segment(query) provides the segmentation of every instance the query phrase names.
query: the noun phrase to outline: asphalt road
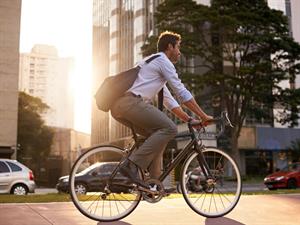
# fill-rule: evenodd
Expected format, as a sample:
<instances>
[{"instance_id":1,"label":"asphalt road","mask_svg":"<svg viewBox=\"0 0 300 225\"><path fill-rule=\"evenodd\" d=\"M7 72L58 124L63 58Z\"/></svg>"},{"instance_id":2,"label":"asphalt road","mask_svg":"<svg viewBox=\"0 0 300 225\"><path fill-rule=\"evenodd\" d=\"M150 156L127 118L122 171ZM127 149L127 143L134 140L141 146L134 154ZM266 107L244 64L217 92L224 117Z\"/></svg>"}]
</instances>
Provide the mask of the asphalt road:
<instances>
[{"instance_id":1,"label":"asphalt road","mask_svg":"<svg viewBox=\"0 0 300 225\"><path fill-rule=\"evenodd\" d=\"M240 202L232 212L224 217L213 219L208 219L197 214L186 205L183 198L175 199L164 199L158 203L152 204L146 202L142 202L133 213L121 221L106 223L102 223L88 219L77 211L72 203L52 203L12 204L0 204L0 225L48 225L52 224L59 225L300 225L300 194L290 194L288 195L258 195L254 196L248 195L241 196Z\"/></svg>"}]
</instances>

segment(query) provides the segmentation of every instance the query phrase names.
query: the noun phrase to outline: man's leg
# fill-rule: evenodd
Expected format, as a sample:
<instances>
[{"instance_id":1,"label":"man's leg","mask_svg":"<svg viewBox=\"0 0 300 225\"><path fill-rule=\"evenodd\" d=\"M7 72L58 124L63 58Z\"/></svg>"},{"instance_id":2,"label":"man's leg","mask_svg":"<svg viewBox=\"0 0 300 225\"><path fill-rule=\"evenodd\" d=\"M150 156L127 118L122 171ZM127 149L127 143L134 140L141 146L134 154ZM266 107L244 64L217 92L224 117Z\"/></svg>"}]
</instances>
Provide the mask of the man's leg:
<instances>
[{"instance_id":1,"label":"man's leg","mask_svg":"<svg viewBox=\"0 0 300 225\"><path fill-rule=\"evenodd\" d=\"M153 171L153 175L157 178L160 173L160 163L162 154L167 144L177 133L177 128L173 121L168 118L165 114L152 105L144 103L141 98L133 97L123 97L116 105L112 111L115 117L123 118L130 122L135 127L139 127L144 130L145 130L150 134L145 142L135 151L134 151L130 157L130 160L137 164L141 169L146 169L150 166L151 172ZM150 165L153 162L153 165Z\"/></svg>"},{"instance_id":2,"label":"man's leg","mask_svg":"<svg viewBox=\"0 0 300 225\"><path fill-rule=\"evenodd\" d=\"M161 169L162 167L163 153L165 149L166 148L163 148L161 153L154 158L151 163L149 167L149 169L150 177L154 179L158 179L161 174L162 170Z\"/></svg>"}]
</instances>

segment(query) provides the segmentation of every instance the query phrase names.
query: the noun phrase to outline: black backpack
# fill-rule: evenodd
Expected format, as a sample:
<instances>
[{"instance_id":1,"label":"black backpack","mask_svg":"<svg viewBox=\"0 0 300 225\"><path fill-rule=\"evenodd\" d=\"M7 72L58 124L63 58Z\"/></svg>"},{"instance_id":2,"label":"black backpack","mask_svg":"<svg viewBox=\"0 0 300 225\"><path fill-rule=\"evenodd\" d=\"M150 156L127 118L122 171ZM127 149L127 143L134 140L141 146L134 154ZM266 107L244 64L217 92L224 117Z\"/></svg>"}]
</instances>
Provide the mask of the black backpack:
<instances>
[{"instance_id":1,"label":"black backpack","mask_svg":"<svg viewBox=\"0 0 300 225\"><path fill-rule=\"evenodd\" d=\"M136 79L141 67L140 66L136 66L126 71L120 73L116 75L107 77L103 82L95 94L96 104L99 110L106 112L108 112L112 106L115 101L119 98L124 95L127 90L132 86ZM156 58L160 56L161 55L155 55L145 61L147 63L149 63Z\"/></svg>"}]
</instances>

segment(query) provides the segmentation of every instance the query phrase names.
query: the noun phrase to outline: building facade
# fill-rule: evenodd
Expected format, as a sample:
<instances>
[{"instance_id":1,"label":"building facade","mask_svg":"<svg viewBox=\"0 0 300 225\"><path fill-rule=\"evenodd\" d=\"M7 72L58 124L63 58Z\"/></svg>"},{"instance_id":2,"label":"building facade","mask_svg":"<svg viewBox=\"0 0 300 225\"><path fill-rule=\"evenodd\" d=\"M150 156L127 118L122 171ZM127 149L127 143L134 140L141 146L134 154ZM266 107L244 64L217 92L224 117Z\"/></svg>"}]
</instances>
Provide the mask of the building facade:
<instances>
[{"instance_id":1,"label":"building facade","mask_svg":"<svg viewBox=\"0 0 300 225\"><path fill-rule=\"evenodd\" d=\"M97 89L103 81L105 77L109 75L109 63L110 45L109 33L110 15L110 1L93 1L93 72L92 93L96 93ZM91 136L91 144L94 145L105 142L109 141L109 114L98 110L96 105L94 101L92 101L92 113Z\"/></svg>"},{"instance_id":2,"label":"building facade","mask_svg":"<svg viewBox=\"0 0 300 225\"><path fill-rule=\"evenodd\" d=\"M71 89L70 81L72 74L73 63L74 63L72 58L60 58L55 47L46 45L35 45L32 49L30 53L24 53L20 54L19 75L20 73L19 82L19 90L35 97L39 97L45 103L50 107L42 116L45 121L46 125L54 127L70 128L74 128L74 101Z\"/></svg>"},{"instance_id":3,"label":"building facade","mask_svg":"<svg viewBox=\"0 0 300 225\"><path fill-rule=\"evenodd\" d=\"M18 76L19 54L20 25L21 9L21 0L1 0L0 3L0 128L0 158L16 158L17 150L17 131L18 109Z\"/></svg>"},{"instance_id":4,"label":"building facade","mask_svg":"<svg viewBox=\"0 0 300 225\"><path fill-rule=\"evenodd\" d=\"M114 0L110 1L106 0L93 0L93 85L92 90L94 94L98 87L107 76L116 74L133 66L137 62L142 59L141 47L148 36L154 33L154 29L153 12L160 1L156 0ZM92 124L91 141L93 145L105 142L116 142L130 134L130 130L126 127L117 122L107 113L100 112L93 101L92 110Z\"/></svg>"}]
</instances>

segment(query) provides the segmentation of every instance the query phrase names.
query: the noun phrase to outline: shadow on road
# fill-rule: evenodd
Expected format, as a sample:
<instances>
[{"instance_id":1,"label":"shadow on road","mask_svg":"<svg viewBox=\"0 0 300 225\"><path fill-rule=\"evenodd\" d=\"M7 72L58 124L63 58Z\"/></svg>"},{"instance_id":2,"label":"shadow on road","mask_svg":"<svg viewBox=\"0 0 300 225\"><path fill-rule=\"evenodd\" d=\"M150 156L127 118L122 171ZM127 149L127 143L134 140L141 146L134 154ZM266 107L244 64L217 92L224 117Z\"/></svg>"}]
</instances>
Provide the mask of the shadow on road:
<instances>
[{"instance_id":1,"label":"shadow on road","mask_svg":"<svg viewBox=\"0 0 300 225\"><path fill-rule=\"evenodd\" d=\"M246 225L244 224L239 222L228 218L222 217L218 218L207 218L205 221L205 225Z\"/></svg>"},{"instance_id":2,"label":"shadow on road","mask_svg":"<svg viewBox=\"0 0 300 225\"><path fill-rule=\"evenodd\" d=\"M120 221L117 221L113 222L100 222L96 224L98 225L131 225L131 224L126 222Z\"/></svg>"}]
</instances>

